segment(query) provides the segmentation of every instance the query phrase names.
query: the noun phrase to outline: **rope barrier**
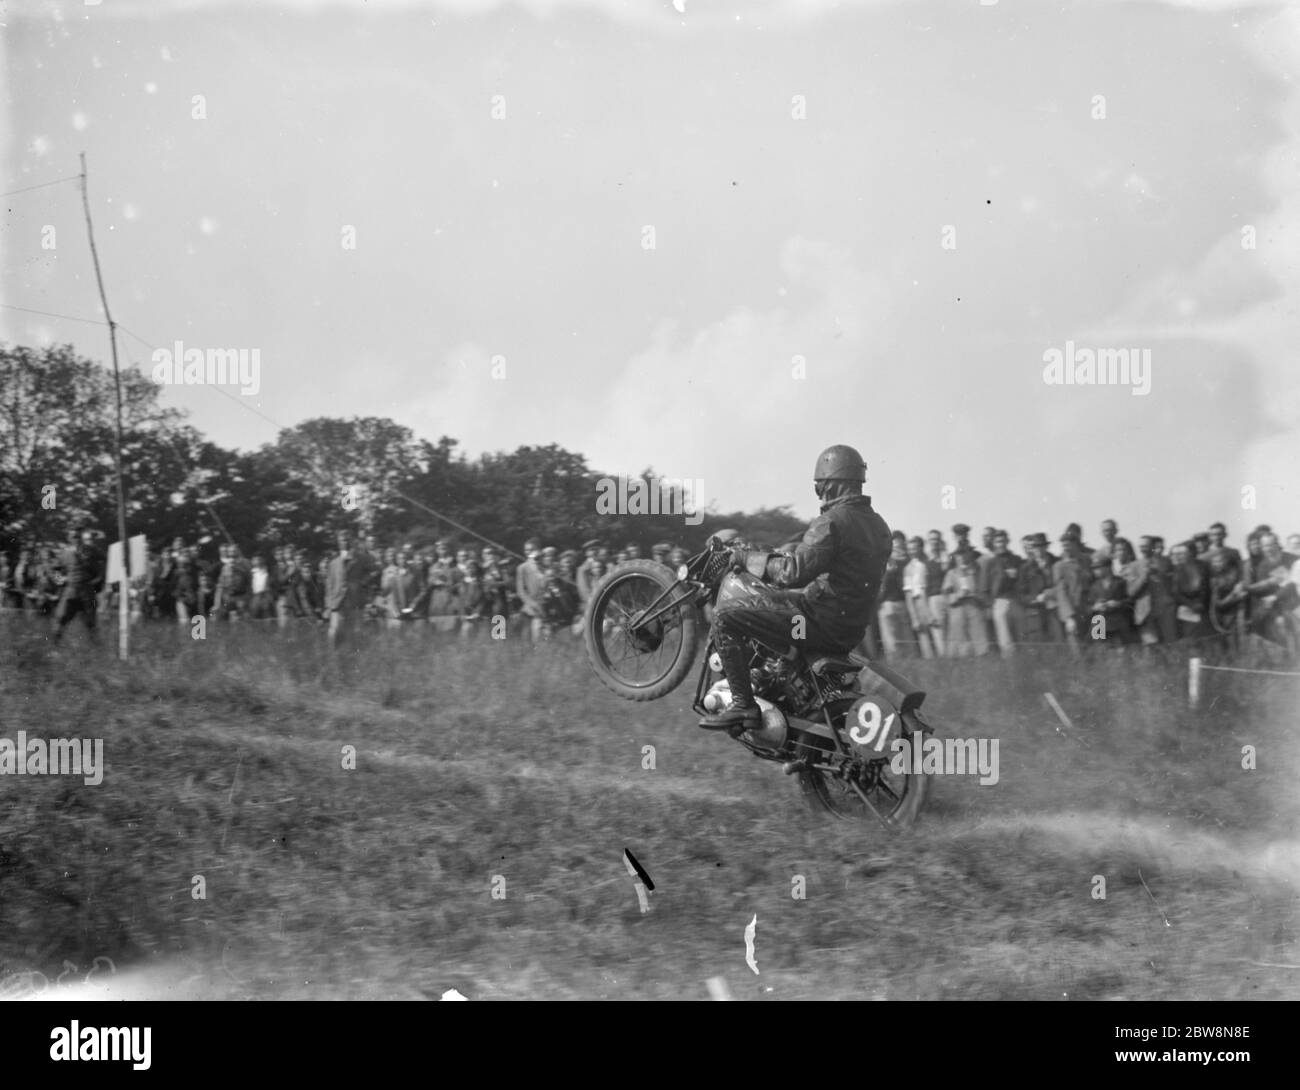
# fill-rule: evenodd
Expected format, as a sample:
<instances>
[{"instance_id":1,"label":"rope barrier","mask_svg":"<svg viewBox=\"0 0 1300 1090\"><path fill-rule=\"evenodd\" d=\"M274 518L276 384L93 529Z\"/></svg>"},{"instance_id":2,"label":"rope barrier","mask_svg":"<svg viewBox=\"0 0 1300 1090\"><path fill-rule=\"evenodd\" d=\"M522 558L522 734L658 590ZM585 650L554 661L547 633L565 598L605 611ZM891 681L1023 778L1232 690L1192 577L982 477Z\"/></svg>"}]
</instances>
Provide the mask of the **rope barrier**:
<instances>
[{"instance_id":1,"label":"rope barrier","mask_svg":"<svg viewBox=\"0 0 1300 1090\"><path fill-rule=\"evenodd\" d=\"M1189 704L1192 709L1199 708L1201 697L1201 673L1206 670L1288 677L1300 677L1300 672L1223 666L1207 665L1198 657L1189 658L1188 694Z\"/></svg>"},{"instance_id":2,"label":"rope barrier","mask_svg":"<svg viewBox=\"0 0 1300 1090\"><path fill-rule=\"evenodd\" d=\"M1300 677L1300 672L1292 671L1282 671L1247 668L1216 666L1201 664L1198 669L1205 670L1217 670L1227 672L1233 672L1259 674L1266 674L1276 676Z\"/></svg>"}]
</instances>

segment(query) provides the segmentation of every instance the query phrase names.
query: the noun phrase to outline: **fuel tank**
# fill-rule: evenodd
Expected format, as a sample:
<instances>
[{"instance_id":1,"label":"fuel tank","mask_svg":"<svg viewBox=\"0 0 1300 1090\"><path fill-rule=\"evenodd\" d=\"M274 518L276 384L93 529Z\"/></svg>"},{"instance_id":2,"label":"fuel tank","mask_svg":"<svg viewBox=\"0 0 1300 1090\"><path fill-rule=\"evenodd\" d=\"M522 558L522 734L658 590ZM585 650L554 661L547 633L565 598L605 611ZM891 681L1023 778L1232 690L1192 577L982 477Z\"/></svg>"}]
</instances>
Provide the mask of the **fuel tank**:
<instances>
[{"instance_id":1,"label":"fuel tank","mask_svg":"<svg viewBox=\"0 0 1300 1090\"><path fill-rule=\"evenodd\" d=\"M733 608L766 608L786 606L790 601L789 592L778 590L747 571L733 572L726 573L721 581L714 609L718 612Z\"/></svg>"}]
</instances>

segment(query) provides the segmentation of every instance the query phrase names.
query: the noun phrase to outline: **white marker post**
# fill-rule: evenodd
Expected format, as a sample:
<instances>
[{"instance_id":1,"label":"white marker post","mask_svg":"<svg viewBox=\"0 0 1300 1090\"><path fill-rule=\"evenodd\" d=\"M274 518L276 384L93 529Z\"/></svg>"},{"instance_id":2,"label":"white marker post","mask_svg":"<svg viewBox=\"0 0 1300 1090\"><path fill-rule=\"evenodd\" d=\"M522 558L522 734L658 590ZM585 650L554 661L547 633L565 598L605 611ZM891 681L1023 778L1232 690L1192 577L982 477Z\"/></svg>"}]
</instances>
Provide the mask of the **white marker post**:
<instances>
[{"instance_id":1,"label":"white marker post","mask_svg":"<svg viewBox=\"0 0 1300 1090\"><path fill-rule=\"evenodd\" d=\"M1044 694L1046 701L1057 717L1065 728L1072 730L1074 725L1058 701L1052 693L1048 692Z\"/></svg>"},{"instance_id":2,"label":"white marker post","mask_svg":"<svg viewBox=\"0 0 1300 1090\"><path fill-rule=\"evenodd\" d=\"M1201 691L1201 682L1202 660L1198 657L1194 657L1189 660L1188 694L1190 708L1195 709L1199 707Z\"/></svg>"}]
</instances>

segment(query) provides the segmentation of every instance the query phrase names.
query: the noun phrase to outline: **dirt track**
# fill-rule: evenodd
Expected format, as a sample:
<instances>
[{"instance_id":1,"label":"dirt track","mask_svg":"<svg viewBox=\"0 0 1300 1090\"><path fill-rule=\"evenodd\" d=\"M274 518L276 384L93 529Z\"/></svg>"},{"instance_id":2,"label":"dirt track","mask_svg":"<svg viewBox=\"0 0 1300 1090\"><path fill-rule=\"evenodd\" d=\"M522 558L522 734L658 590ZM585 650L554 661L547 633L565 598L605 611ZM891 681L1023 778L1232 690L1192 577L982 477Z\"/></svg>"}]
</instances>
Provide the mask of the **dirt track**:
<instances>
[{"instance_id":1,"label":"dirt track","mask_svg":"<svg viewBox=\"0 0 1300 1090\"><path fill-rule=\"evenodd\" d=\"M253 633L172 648L163 634L123 673L102 650L49 661L41 640L18 633L3 653L0 736L67 729L104 736L108 770L100 788L51 777L11 780L0 797L1 992L114 987L177 997L438 997L451 987L472 999L520 997L707 998L707 980L722 977L735 998L1295 998L1300 994L1295 683L1281 678L1256 688L1230 678L1195 716L1184 708L1182 667L1109 658L1085 664L919 663L909 667L932 692L925 707L943 734L1000 738L1000 782L981 788L974 777L940 777L919 827L901 838L810 814L793 782L723 738L694 728L685 688L652 705L625 704L598 686L576 647L377 645L334 677L310 640L281 642ZM621 857L630 848L656 884L644 916ZM1063 737L1041 695L1049 687L1072 716L1074 733ZM83 982L96 956L112 958L116 980ZM744 926L756 915L756 976L745 962ZM341 768L342 746L356 746L356 771ZM1257 769L1242 769L1242 745L1255 746ZM192 897L194 875L206 881L205 898ZM655 768L643 768L644 746L654 746Z\"/></svg>"}]
</instances>

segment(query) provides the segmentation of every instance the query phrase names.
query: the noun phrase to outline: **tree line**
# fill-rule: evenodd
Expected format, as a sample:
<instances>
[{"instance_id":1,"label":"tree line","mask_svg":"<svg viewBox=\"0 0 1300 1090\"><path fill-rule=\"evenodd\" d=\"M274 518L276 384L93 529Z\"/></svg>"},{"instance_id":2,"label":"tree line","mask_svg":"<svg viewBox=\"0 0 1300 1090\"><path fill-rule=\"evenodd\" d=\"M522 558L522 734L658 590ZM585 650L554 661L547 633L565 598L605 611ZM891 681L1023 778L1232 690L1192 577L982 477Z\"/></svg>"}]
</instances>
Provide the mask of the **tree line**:
<instances>
[{"instance_id":1,"label":"tree line","mask_svg":"<svg viewBox=\"0 0 1300 1090\"><path fill-rule=\"evenodd\" d=\"M431 442L388 418L313 418L281 430L274 441L248 451L224 448L187 423L185 412L161 405L162 387L133 368L121 372L123 433L122 444L128 535L144 534L153 542L230 539L247 553L290 543L315 550L326 549L342 527L423 546L442 536L472 540L454 522L515 551L531 536L561 547L576 547L586 538L601 537L612 543L669 541L694 551L714 529L736 527L749 540L776 546L802 531L804 524L785 506L745 513L705 510L695 526L678 514L601 514L596 503L606 474L588 467L585 456L551 443L468 457L448 435ZM0 343L0 549L11 553L23 545L65 540L69 530L89 525L117 539L114 437L115 397L112 372L63 345L36 348ZM651 467L640 475L648 484L658 481Z\"/></svg>"}]
</instances>

